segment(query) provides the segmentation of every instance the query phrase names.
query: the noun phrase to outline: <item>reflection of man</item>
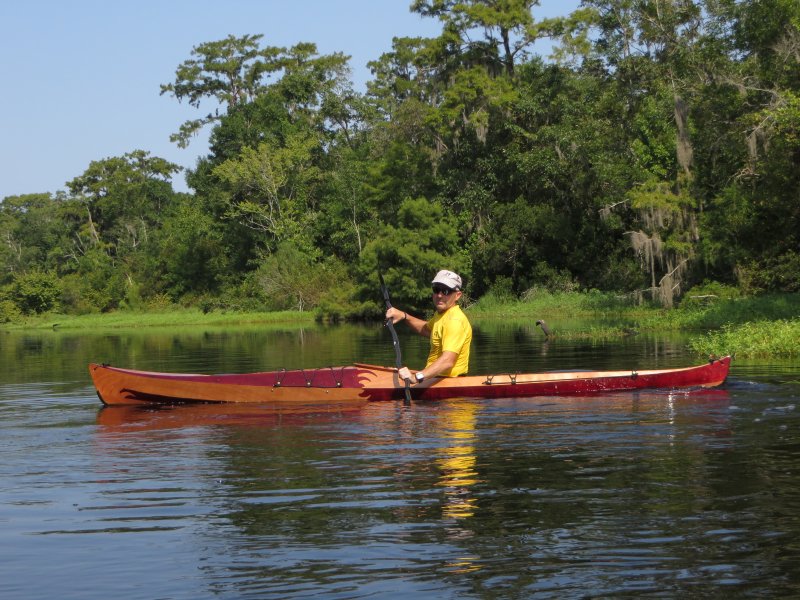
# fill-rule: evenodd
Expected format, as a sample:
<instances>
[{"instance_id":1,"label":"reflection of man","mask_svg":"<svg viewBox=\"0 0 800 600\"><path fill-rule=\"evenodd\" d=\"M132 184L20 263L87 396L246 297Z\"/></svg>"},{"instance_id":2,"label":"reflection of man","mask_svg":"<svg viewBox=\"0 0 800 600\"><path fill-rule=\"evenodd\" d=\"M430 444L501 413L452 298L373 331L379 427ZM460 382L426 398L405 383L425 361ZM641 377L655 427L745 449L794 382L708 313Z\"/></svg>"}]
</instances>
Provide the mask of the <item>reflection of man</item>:
<instances>
[{"instance_id":1,"label":"reflection of man","mask_svg":"<svg viewBox=\"0 0 800 600\"><path fill-rule=\"evenodd\" d=\"M393 323L404 321L416 332L430 339L430 352L425 367L412 378L410 370L406 367L399 368L398 374L401 379L411 380L420 383L429 378L438 376L451 377L465 374L468 370L469 354L472 337L472 328L466 316L457 304L462 295L462 281L460 276L451 271L443 270L438 272L432 282L432 295L436 314L428 321L409 315L405 312L393 307L389 308L386 313L386 318L391 319Z\"/></svg>"},{"instance_id":2,"label":"reflection of man","mask_svg":"<svg viewBox=\"0 0 800 600\"><path fill-rule=\"evenodd\" d=\"M478 481L476 449L475 447L477 438L476 430L477 416L480 406L479 402L465 400L447 405L447 410L443 409L436 422L441 426L441 446L434 454L439 473L437 484L443 488L444 496L442 506L443 516L451 518L467 518L473 516L477 508L477 498L470 490ZM463 559L458 568L471 570L475 565L470 566L469 559Z\"/></svg>"}]
</instances>

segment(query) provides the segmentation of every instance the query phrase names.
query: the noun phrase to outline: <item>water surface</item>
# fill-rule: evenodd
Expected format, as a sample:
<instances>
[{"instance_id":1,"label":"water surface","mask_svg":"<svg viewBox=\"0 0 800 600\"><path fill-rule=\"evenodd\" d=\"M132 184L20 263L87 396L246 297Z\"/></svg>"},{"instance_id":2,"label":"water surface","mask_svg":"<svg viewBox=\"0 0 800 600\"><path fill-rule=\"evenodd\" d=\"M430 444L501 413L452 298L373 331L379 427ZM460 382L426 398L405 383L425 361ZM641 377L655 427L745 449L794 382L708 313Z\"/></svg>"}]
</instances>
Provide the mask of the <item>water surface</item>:
<instances>
[{"instance_id":1,"label":"water surface","mask_svg":"<svg viewBox=\"0 0 800 600\"><path fill-rule=\"evenodd\" d=\"M564 399L544 398L403 404L386 402L332 411L314 407L276 412L252 407L100 408L85 365L95 360L142 369L208 373L323 366L363 362L393 364L394 354L387 331L379 326L97 333L0 333L0 589L3 598L216 598L393 597L410 594L439 598L679 596L800 596L800 422L796 408L800 386L800 366L794 363L735 361L728 384L719 390L687 392L656 391ZM687 351L685 335L638 336L607 342L546 341L535 325L476 323L472 372L508 372L587 368L640 369L693 364L701 360ZM400 332L403 350L413 367L424 361L425 341Z\"/></svg>"}]
</instances>

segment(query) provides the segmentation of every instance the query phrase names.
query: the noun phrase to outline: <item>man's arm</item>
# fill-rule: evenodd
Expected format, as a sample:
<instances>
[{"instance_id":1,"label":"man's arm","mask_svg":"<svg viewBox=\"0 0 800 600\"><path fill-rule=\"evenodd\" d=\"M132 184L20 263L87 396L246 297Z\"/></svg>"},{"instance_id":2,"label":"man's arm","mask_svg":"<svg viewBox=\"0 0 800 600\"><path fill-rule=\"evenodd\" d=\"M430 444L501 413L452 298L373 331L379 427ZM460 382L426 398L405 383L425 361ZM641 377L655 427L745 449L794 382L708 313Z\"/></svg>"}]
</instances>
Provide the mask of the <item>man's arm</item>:
<instances>
[{"instance_id":1,"label":"man's arm","mask_svg":"<svg viewBox=\"0 0 800 600\"><path fill-rule=\"evenodd\" d=\"M431 333L426 321L418 318L394 307L392 307L386 310L386 319L391 319L394 324L403 321L415 332L425 337L430 337Z\"/></svg>"},{"instance_id":2,"label":"man's arm","mask_svg":"<svg viewBox=\"0 0 800 600\"><path fill-rule=\"evenodd\" d=\"M431 334L427 321L418 318L394 307L389 307L386 312L386 319L390 319L395 324L401 321L406 322L411 329L422 336L430 338ZM428 367L421 372L427 377L432 377L445 370L452 367L457 357L456 353L446 351L443 355ZM416 381L408 368L404 366L398 370L398 374L401 380ZM453 355L443 362L446 354L451 354ZM439 368L434 369L440 362L441 364Z\"/></svg>"},{"instance_id":3,"label":"man's arm","mask_svg":"<svg viewBox=\"0 0 800 600\"><path fill-rule=\"evenodd\" d=\"M443 351L441 356L435 360L432 364L426 367L421 371L426 379L428 378L435 377L446 371L450 370L455 365L458 355L457 353L450 351Z\"/></svg>"},{"instance_id":4,"label":"man's arm","mask_svg":"<svg viewBox=\"0 0 800 600\"><path fill-rule=\"evenodd\" d=\"M444 351L441 356L428 366L417 372L421 372L426 380L437 376L450 369L455 365L458 355L457 353L450 351ZM407 367L403 367L397 371L399 376L402 380L409 379L412 383L416 382L416 378L412 376L410 371Z\"/></svg>"}]
</instances>

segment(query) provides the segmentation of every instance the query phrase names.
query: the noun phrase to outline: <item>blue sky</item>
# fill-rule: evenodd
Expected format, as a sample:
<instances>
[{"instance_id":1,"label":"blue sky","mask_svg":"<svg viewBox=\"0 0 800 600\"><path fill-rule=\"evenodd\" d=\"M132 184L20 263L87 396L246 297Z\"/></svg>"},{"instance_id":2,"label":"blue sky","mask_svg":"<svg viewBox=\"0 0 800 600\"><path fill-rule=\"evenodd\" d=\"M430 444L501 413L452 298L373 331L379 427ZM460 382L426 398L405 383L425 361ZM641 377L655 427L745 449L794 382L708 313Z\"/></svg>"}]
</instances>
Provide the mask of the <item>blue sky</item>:
<instances>
[{"instance_id":1,"label":"blue sky","mask_svg":"<svg viewBox=\"0 0 800 600\"><path fill-rule=\"evenodd\" d=\"M437 21L409 13L410 0L56 0L20 0L0 3L0 76L4 84L0 97L0 197L65 189L65 183L84 172L90 162L140 149L189 168L207 151L207 133L194 138L187 149L179 148L168 139L184 121L199 116L199 112L167 95L159 96L160 84L172 82L177 65L189 58L193 46L232 35L263 34L262 45L290 46L300 42L315 42L321 55L339 51L351 56L350 64L357 90L371 77L365 64L391 49L392 36L434 36L441 30ZM577 7L580 0L543 0L533 12L537 18L569 13ZM175 189L187 190L181 173L175 177Z\"/></svg>"}]
</instances>

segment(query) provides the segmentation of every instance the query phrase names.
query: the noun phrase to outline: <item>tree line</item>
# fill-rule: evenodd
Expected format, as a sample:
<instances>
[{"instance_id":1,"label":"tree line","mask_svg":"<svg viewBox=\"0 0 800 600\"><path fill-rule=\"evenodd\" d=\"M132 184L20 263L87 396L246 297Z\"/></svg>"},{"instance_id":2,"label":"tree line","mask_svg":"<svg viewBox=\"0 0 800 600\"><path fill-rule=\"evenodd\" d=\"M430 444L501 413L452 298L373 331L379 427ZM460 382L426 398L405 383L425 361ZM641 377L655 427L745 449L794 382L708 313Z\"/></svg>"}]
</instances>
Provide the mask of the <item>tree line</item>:
<instances>
[{"instance_id":1,"label":"tree line","mask_svg":"<svg viewBox=\"0 0 800 600\"><path fill-rule=\"evenodd\" d=\"M181 168L142 149L94 161L62 191L7 197L0 204L0 321L51 310L80 313L181 304L209 309L317 310L333 318L359 318L378 311L377 272L380 268L396 301L410 307L428 307L430 273L445 267L463 273L471 300L490 294L519 298L532 290L610 290L670 307L690 289L751 293L800 290L800 3L794 0L584 0L578 10L562 18L536 19L538 0L414 0L409 9L443 24L435 38L393 38L392 49L369 64L372 76L364 92L355 92L345 54L321 55L309 41L288 48L268 46L261 35L234 36L197 45L160 92L197 108L198 118L176 126L173 142L186 147L200 129L210 128L209 152L184 174L191 193L175 193L171 182ZM554 40L553 59L545 61L533 49L540 39Z\"/></svg>"}]
</instances>

